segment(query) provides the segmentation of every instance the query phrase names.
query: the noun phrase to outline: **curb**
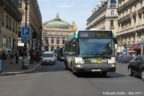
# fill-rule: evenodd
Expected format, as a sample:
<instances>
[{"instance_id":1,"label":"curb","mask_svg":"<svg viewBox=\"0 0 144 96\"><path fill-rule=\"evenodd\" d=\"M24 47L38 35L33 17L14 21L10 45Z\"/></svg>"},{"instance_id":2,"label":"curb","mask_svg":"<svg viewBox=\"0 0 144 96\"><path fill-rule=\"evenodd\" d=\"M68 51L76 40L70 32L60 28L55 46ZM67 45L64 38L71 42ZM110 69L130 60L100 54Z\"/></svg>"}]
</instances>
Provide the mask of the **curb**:
<instances>
[{"instance_id":1,"label":"curb","mask_svg":"<svg viewBox=\"0 0 144 96\"><path fill-rule=\"evenodd\" d=\"M0 76L4 76L13 75L20 74L31 73L35 71L38 67L40 67L41 64L39 64L34 67L30 69L24 71L14 72L4 72L0 73Z\"/></svg>"}]
</instances>

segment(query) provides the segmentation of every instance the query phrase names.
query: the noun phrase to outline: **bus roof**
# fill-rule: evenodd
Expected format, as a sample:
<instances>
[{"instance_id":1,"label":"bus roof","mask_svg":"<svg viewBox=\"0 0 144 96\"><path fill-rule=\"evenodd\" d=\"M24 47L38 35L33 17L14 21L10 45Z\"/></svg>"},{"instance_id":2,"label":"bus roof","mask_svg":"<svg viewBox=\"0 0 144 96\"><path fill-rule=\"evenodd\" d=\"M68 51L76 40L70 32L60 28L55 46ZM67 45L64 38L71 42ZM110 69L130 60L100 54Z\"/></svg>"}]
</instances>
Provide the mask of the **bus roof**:
<instances>
[{"instance_id":1,"label":"bus roof","mask_svg":"<svg viewBox=\"0 0 144 96\"><path fill-rule=\"evenodd\" d=\"M76 32L73 36L69 37L67 41L65 42L67 43L71 41L76 38L78 38L78 34L79 32L90 31L110 31L112 30L101 30L97 29L94 29L90 30L80 30ZM113 37L114 39L114 35L112 31L112 39Z\"/></svg>"}]
</instances>

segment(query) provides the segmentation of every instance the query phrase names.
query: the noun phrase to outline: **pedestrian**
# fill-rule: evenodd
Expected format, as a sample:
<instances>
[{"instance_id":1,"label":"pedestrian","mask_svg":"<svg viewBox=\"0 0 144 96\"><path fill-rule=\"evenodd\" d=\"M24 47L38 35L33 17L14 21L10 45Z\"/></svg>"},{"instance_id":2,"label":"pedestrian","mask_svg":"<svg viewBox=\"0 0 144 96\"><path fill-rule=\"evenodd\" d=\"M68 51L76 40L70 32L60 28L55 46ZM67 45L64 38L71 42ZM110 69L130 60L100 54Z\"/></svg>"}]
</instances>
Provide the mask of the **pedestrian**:
<instances>
[{"instance_id":1,"label":"pedestrian","mask_svg":"<svg viewBox=\"0 0 144 96\"><path fill-rule=\"evenodd\" d=\"M12 50L8 50L8 62L11 64L13 64L13 54Z\"/></svg>"},{"instance_id":2,"label":"pedestrian","mask_svg":"<svg viewBox=\"0 0 144 96\"><path fill-rule=\"evenodd\" d=\"M16 64L18 64L19 58L19 50L17 49L15 53L16 60Z\"/></svg>"},{"instance_id":3,"label":"pedestrian","mask_svg":"<svg viewBox=\"0 0 144 96\"><path fill-rule=\"evenodd\" d=\"M6 55L4 51L2 53L2 59L5 60L6 60Z\"/></svg>"}]
</instances>

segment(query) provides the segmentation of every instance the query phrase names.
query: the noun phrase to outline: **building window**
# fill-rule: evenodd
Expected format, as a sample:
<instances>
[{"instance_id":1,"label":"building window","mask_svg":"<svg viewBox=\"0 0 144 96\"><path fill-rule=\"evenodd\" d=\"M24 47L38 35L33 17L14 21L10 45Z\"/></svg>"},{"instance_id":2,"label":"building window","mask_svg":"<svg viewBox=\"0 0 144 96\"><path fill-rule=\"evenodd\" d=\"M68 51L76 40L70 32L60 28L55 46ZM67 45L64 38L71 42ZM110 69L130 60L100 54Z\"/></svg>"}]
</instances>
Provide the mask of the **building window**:
<instances>
[{"instance_id":1,"label":"building window","mask_svg":"<svg viewBox=\"0 0 144 96\"><path fill-rule=\"evenodd\" d=\"M11 22L11 18L9 18L9 30L11 30L11 24L12 26Z\"/></svg>"},{"instance_id":2,"label":"building window","mask_svg":"<svg viewBox=\"0 0 144 96\"><path fill-rule=\"evenodd\" d=\"M54 44L54 40L52 38L51 43L52 44Z\"/></svg>"},{"instance_id":3,"label":"building window","mask_svg":"<svg viewBox=\"0 0 144 96\"><path fill-rule=\"evenodd\" d=\"M114 21L112 19L110 22L110 26L114 26Z\"/></svg>"},{"instance_id":4,"label":"building window","mask_svg":"<svg viewBox=\"0 0 144 96\"><path fill-rule=\"evenodd\" d=\"M16 22L16 27L15 32L16 31L15 33L17 34L17 31L18 30L17 26L18 28L17 24Z\"/></svg>"},{"instance_id":5,"label":"building window","mask_svg":"<svg viewBox=\"0 0 144 96\"><path fill-rule=\"evenodd\" d=\"M65 40L63 40L63 44L65 44Z\"/></svg>"},{"instance_id":6,"label":"building window","mask_svg":"<svg viewBox=\"0 0 144 96\"><path fill-rule=\"evenodd\" d=\"M48 37L46 40L46 44L49 44Z\"/></svg>"},{"instance_id":7,"label":"building window","mask_svg":"<svg viewBox=\"0 0 144 96\"><path fill-rule=\"evenodd\" d=\"M116 7L116 0L111 0L111 4L110 7L112 8Z\"/></svg>"},{"instance_id":8,"label":"building window","mask_svg":"<svg viewBox=\"0 0 144 96\"><path fill-rule=\"evenodd\" d=\"M18 0L18 8L22 8L22 0Z\"/></svg>"},{"instance_id":9,"label":"building window","mask_svg":"<svg viewBox=\"0 0 144 96\"><path fill-rule=\"evenodd\" d=\"M14 22L15 23L13 20L13 33L15 30Z\"/></svg>"},{"instance_id":10,"label":"building window","mask_svg":"<svg viewBox=\"0 0 144 96\"><path fill-rule=\"evenodd\" d=\"M51 51L55 50L54 49L53 45L51 48Z\"/></svg>"},{"instance_id":11,"label":"building window","mask_svg":"<svg viewBox=\"0 0 144 96\"><path fill-rule=\"evenodd\" d=\"M114 10L111 10L111 16L114 16Z\"/></svg>"},{"instance_id":12,"label":"building window","mask_svg":"<svg viewBox=\"0 0 144 96\"><path fill-rule=\"evenodd\" d=\"M2 10L2 26L4 26L4 14Z\"/></svg>"},{"instance_id":13,"label":"building window","mask_svg":"<svg viewBox=\"0 0 144 96\"><path fill-rule=\"evenodd\" d=\"M6 16L6 27L8 30L8 16Z\"/></svg>"},{"instance_id":14,"label":"building window","mask_svg":"<svg viewBox=\"0 0 144 96\"><path fill-rule=\"evenodd\" d=\"M21 31L18 31L18 36L20 39L21 35Z\"/></svg>"},{"instance_id":15,"label":"building window","mask_svg":"<svg viewBox=\"0 0 144 96\"><path fill-rule=\"evenodd\" d=\"M61 43L59 42L61 41L57 40L57 44Z\"/></svg>"}]
</instances>

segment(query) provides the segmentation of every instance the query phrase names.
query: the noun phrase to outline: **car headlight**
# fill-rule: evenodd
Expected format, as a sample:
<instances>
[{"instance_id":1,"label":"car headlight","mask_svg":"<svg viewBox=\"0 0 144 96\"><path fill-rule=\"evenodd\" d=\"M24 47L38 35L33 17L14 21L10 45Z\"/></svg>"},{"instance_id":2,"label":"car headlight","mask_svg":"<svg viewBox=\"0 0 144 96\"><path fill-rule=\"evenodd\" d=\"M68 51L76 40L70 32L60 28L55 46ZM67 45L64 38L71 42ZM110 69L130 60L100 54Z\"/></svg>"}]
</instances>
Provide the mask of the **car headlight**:
<instances>
[{"instance_id":1,"label":"car headlight","mask_svg":"<svg viewBox=\"0 0 144 96\"><path fill-rule=\"evenodd\" d=\"M51 59L51 61L54 61L54 59Z\"/></svg>"},{"instance_id":2,"label":"car headlight","mask_svg":"<svg viewBox=\"0 0 144 96\"><path fill-rule=\"evenodd\" d=\"M81 57L75 57L75 63L78 64L84 64L84 59Z\"/></svg>"},{"instance_id":3,"label":"car headlight","mask_svg":"<svg viewBox=\"0 0 144 96\"><path fill-rule=\"evenodd\" d=\"M44 59L42 59L42 61L47 61Z\"/></svg>"}]
</instances>

